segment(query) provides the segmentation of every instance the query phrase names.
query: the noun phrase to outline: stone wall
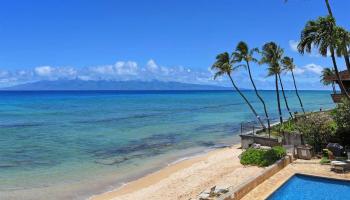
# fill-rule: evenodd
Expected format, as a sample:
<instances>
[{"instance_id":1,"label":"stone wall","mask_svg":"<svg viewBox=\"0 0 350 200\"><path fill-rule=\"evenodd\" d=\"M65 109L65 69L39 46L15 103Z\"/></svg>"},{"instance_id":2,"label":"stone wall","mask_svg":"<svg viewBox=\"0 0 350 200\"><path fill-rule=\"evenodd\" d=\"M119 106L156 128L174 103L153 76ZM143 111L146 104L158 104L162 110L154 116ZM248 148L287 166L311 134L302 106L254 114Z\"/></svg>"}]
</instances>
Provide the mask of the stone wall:
<instances>
[{"instance_id":1,"label":"stone wall","mask_svg":"<svg viewBox=\"0 0 350 200\"><path fill-rule=\"evenodd\" d=\"M271 138L259 136L257 135L250 134L246 135L240 135L241 139L241 145L243 149L247 149L248 148L254 143L260 144L263 146L276 146L281 145L276 138Z\"/></svg>"},{"instance_id":2,"label":"stone wall","mask_svg":"<svg viewBox=\"0 0 350 200\"><path fill-rule=\"evenodd\" d=\"M250 179L243 183L239 186L235 188L230 188L228 193L220 197L219 200L239 200L260 184L278 172L292 162L292 157L288 155L284 158L272 165L268 167L260 174Z\"/></svg>"}]
</instances>

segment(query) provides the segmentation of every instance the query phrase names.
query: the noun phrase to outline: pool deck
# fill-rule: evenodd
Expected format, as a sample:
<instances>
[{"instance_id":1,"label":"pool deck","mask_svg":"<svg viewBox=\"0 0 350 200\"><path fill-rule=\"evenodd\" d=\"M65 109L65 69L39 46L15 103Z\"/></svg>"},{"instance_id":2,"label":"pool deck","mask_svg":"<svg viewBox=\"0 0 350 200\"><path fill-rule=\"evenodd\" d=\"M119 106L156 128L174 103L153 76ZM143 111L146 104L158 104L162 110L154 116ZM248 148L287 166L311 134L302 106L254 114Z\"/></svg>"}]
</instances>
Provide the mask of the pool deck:
<instances>
[{"instance_id":1,"label":"pool deck","mask_svg":"<svg viewBox=\"0 0 350 200\"><path fill-rule=\"evenodd\" d=\"M262 200L268 197L292 176L297 173L324 177L331 178L346 180L350 180L350 172L346 173L337 173L330 171L330 165L323 165L319 164L320 160L318 159L311 160L297 160L290 164L286 167L265 181L259 185L241 199L244 200Z\"/></svg>"}]
</instances>

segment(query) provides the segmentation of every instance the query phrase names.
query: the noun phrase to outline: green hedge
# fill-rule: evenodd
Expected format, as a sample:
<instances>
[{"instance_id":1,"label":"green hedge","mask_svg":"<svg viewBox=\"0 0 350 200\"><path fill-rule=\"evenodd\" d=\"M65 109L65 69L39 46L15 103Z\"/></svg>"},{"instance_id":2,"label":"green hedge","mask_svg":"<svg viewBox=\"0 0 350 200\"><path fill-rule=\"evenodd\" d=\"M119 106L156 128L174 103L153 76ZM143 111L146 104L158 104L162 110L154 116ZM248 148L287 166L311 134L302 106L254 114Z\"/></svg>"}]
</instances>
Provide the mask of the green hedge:
<instances>
[{"instance_id":1,"label":"green hedge","mask_svg":"<svg viewBox=\"0 0 350 200\"><path fill-rule=\"evenodd\" d=\"M249 148L246 151L242 153L240 161L242 165L253 165L263 167L268 166L274 163L278 160L282 158L286 155L286 151L283 147L277 146L267 150Z\"/></svg>"}]
</instances>

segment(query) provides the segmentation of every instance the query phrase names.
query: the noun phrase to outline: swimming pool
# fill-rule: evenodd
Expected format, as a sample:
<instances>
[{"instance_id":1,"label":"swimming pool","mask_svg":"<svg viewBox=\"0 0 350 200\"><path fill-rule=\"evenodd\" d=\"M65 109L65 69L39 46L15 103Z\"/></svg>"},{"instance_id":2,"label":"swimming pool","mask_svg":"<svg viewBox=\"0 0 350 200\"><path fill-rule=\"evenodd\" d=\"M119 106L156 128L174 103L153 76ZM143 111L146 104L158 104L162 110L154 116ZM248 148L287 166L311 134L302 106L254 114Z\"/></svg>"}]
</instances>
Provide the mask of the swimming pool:
<instances>
[{"instance_id":1,"label":"swimming pool","mask_svg":"<svg viewBox=\"0 0 350 200\"><path fill-rule=\"evenodd\" d=\"M300 199L307 200L341 200L350 199L350 181L337 180L333 179L311 176L305 175L297 174L293 176L285 183L279 188L271 195L266 199L271 200L296 200Z\"/></svg>"}]
</instances>

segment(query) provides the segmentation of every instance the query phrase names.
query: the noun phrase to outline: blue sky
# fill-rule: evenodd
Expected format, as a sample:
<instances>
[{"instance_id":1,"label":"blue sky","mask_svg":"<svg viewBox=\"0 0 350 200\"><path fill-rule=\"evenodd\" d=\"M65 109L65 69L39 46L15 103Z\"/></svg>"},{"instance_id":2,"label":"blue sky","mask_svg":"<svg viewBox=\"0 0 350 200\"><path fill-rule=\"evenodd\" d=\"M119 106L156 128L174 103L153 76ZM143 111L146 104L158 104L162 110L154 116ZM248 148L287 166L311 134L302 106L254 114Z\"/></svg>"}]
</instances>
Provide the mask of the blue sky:
<instances>
[{"instance_id":1,"label":"blue sky","mask_svg":"<svg viewBox=\"0 0 350 200\"><path fill-rule=\"evenodd\" d=\"M275 41L285 49L285 54L294 57L298 68L296 73L301 89L325 89L319 82L319 74L322 67L330 66L330 59L319 57L317 53L302 56L293 50L306 21L328 13L322 0L289 0L288 4L281 0L271 0L267 1L257 0L143 0L100 0L96 1L76 0L23 1L15 0L1 0L0 15L0 87L40 80L72 79L93 80L151 80L176 81L206 84L229 84L225 79L215 81L211 79L212 74L208 69L214 61L217 54L224 51L231 52L240 40L246 41L250 47L261 47L265 42ZM349 29L350 16L347 11L350 6L350 1L346 0L331 1L331 5L338 24ZM254 76L261 88L270 90L273 86L273 78L266 78L266 66L254 66ZM249 82L246 78L244 70L236 73L239 87L250 88ZM287 89L292 87L290 77L286 75L284 78ZM339 64L343 67L343 61L339 59Z\"/></svg>"}]
</instances>

